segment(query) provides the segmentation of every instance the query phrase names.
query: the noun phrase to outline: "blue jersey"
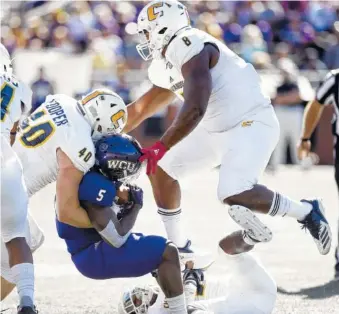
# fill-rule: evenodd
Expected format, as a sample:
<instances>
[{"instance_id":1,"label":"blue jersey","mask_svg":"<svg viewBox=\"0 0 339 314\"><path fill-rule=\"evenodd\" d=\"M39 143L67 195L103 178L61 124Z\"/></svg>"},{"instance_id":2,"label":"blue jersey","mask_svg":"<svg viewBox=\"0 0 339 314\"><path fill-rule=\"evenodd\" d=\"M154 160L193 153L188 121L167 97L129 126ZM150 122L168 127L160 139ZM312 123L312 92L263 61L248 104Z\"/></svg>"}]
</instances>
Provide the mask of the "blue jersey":
<instances>
[{"instance_id":1,"label":"blue jersey","mask_svg":"<svg viewBox=\"0 0 339 314\"><path fill-rule=\"evenodd\" d=\"M56 219L56 224L59 237L65 240L68 251L72 257L72 261L80 273L89 278L96 279L104 279L134 277L143 276L158 268L167 244L167 240L159 236L145 236L141 234L132 233L124 245L119 248L115 248L103 241L98 232L94 229L83 229L74 227L60 222ZM85 201L104 206L112 206L116 195L116 188L114 184L104 176L96 172L92 171L85 175L80 185L78 194L80 202Z\"/></svg>"},{"instance_id":2,"label":"blue jersey","mask_svg":"<svg viewBox=\"0 0 339 314\"><path fill-rule=\"evenodd\" d=\"M112 182L103 175L95 171L87 172L80 183L78 195L80 202L85 201L95 204L107 207L112 206L116 195L116 188L113 182ZM59 237L65 240L67 245L67 248L70 254L74 254L86 247L94 242L100 241L102 238L95 229L84 229L76 228L66 224L57 221L57 229Z\"/></svg>"}]
</instances>

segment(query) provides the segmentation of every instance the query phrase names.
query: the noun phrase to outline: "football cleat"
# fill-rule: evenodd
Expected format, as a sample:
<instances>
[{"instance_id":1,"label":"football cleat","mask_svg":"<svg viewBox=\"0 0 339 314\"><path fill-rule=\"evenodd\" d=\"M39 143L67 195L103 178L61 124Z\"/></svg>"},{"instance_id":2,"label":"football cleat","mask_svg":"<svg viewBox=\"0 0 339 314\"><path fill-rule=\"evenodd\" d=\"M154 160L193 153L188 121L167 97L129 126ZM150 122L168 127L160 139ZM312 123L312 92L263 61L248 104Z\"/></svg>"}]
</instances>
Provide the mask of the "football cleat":
<instances>
[{"instance_id":1,"label":"football cleat","mask_svg":"<svg viewBox=\"0 0 339 314\"><path fill-rule=\"evenodd\" d=\"M324 205L320 199L313 200L301 200L301 202L305 202L312 205L312 209L310 213L306 216L304 220L298 222L302 225L302 229L307 229L312 236L316 244L320 254L325 255L329 253L331 245L332 240L332 236L330 227L325 217L324 212Z\"/></svg>"},{"instance_id":2,"label":"football cleat","mask_svg":"<svg viewBox=\"0 0 339 314\"><path fill-rule=\"evenodd\" d=\"M267 242L271 241L272 237L273 237L272 232L267 226L263 224L253 212L247 208L243 206L238 205L234 205L230 207L228 211L231 218L239 225L244 229L244 237L248 237L254 244L261 242Z\"/></svg>"},{"instance_id":3,"label":"football cleat","mask_svg":"<svg viewBox=\"0 0 339 314\"><path fill-rule=\"evenodd\" d=\"M22 307L19 306L17 309L17 314L38 314L38 312L35 306L33 307L26 306Z\"/></svg>"},{"instance_id":4,"label":"football cleat","mask_svg":"<svg viewBox=\"0 0 339 314\"><path fill-rule=\"evenodd\" d=\"M192 283L196 286L196 296L203 296L204 294L205 284L205 280L204 271L200 269L190 269L186 268L183 273L183 283L185 287L185 284Z\"/></svg>"},{"instance_id":5,"label":"football cleat","mask_svg":"<svg viewBox=\"0 0 339 314\"><path fill-rule=\"evenodd\" d=\"M205 252L198 250L193 250L192 245L192 241L188 240L185 246L180 248L178 248L180 260L180 263L184 266L188 263L192 262L193 263L193 267L191 268L198 269L202 269L204 270L208 268L213 264L214 260L213 256L211 253Z\"/></svg>"}]
</instances>

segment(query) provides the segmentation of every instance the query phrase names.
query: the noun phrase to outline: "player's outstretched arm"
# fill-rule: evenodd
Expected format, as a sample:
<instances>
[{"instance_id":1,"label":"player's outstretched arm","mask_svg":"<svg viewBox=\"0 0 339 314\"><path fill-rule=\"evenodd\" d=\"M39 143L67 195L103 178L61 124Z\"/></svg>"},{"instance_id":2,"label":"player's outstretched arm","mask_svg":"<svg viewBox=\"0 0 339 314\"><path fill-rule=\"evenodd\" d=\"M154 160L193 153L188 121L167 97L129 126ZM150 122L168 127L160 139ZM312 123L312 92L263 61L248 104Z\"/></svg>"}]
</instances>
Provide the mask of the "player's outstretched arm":
<instances>
[{"instance_id":1,"label":"player's outstretched arm","mask_svg":"<svg viewBox=\"0 0 339 314\"><path fill-rule=\"evenodd\" d=\"M130 132L146 119L150 117L162 108L171 103L171 101L175 98L175 94L169 90L153 85L151 89L138 99L127 106L128 114L128 120L126 125L123 131L126 133Z\"/></svg>"},{"instance_id":2,"label":"player's outstretched arm","mask_svg":"<svg viewBox=\"0 0 339 314\"><path fill-rule=\"evenodd\" d=\"M212 45L206 45L202 51L183 65L181 70L184 78L184 97L185 101L175 120L163 136L161 140L165 146L169 149L176 144L193 131L202 119L206 111L212 88L212 80L210 72L210 65L214 55L219 53Z\"/></svg>"},{"instance_id":3,"label":"player's outstretched arm","mask_svg":"<svg viewBox=\"0 0 339 314\"><path fill-rule=\"evenodd\" d=\"M59 221L80 228L91 228L92 226L87 214L85 210L80 205L78 197L78 192L80 183L84 175L84 173L76 168L72 162L64 152L60 149L58 149L57 154L59 169L56 184L56 189L57 213Z\"/></svg>"}]
</instances>

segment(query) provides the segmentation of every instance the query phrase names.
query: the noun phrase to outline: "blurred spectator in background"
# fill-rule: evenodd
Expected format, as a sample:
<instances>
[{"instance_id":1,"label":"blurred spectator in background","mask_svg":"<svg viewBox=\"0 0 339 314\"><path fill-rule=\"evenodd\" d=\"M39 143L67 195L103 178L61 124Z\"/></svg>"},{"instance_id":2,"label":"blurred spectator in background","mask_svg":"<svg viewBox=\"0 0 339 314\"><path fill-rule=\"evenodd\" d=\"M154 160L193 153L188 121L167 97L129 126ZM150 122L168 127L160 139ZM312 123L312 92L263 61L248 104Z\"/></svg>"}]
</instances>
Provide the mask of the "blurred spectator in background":
<instances>
[{"instance_id":1,"label":"blurred spectator in background","mask_svg":"<svg viewBox=\"0 0 339 314\"><path fill-rule=\"evenodd\" d=\"M335 38L336 38L336 43L328 49L325 55L325 61L327 68L331 70L334 69L339 68L339 21L336 21L333 26Z\"/></svg>"},{"instance_id":2,"label":"blurred spectator in background","mask_svg":"<svg viewBox=\"0 0 339 314\"><path fill-rule=\"evenodd\" d=\"M31 86L32 92L33 90L32 105L32 112L36 109L44 102L46 97L51 94L54 94L54 88L52 83L48 80L46 76L45 70L42 66L39 69L39 74L38 78Z\"/></svg>"},{"instance_id":3,"label":"blurred spectator in background","mask_svg":"<svg viewBox=\"0 0 339 314\"><path fill-rule=\"evenodd\" d=\"M281 74L282 80L276 91L276 95L272 101L280 124L280 139L275 151L274 151L271 162L271 165L274 169L278 164L282 164L286 163L287 148L289 147L292 161L294 164L298 163L297 150L296 149L302 124L303 110L301 95L298 83L299 70L293 61L287 58L282 58L278 60L277 66Z\"/></svg>"},{"instance_id":4,"label":"blurred spectator in background","mask_svg":"<svg viewBox=\"0 0 339 314\"><path fill-rule=\"evenodd\" d=\"M318 71L326 70L327 68L324 62L323 62L319 59L319 55L318 51L314 48L313 48L310 47L305 49L305 57L302 67L301 65L301 69L305 70L309 70Z\"/></svg>"},{"instance_id":5,"label":"blurred spectator in background","mask_svg":"<svg viewBox=\"0 0 339 314\"><path fill-rule=\"evenodd\" d=\"M253 63L253 54L256 52L266 52L267 50L267 45L263 38L263 35L261 31L258 26L251 24L244 27L242 37L242 44L241 55L244 60L248 62Z\"/></svg>"}]
</instances>

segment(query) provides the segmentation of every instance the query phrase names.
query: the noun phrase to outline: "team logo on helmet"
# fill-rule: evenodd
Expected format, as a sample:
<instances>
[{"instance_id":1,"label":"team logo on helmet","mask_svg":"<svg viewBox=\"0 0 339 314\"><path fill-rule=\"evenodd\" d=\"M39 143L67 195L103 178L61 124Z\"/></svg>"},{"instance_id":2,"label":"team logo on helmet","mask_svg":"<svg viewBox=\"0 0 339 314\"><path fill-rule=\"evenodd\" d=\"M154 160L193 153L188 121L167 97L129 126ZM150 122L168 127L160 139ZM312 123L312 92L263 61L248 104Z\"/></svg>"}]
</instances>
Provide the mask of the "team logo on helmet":
<instances>
[{"instance_id":1,"label":"team logo on helmet","mask_svg":"<svg viewBox=\"0 0 339 314\"><path fill-rule=\"evenodd\" d=\"M109 146L105 143L102 143L101 145L100 143L99 150L103 152L107 151L108 147Z\"/></svg>"},{"instance_id":2,"label":"team logo on helmet","mask_svg":"<svg viewBox=\"0 0 339 314\"><path fill-rule=\"evenodd\" d=\"M121 110L119 110L119 111L111 116L111 121L112 121L114 126L116 129L119 128L120 124L119 126L120 121L120 119L123 124L124 124L126 120L126 118L125 111Z\"/></svg>"}]
</instances>

